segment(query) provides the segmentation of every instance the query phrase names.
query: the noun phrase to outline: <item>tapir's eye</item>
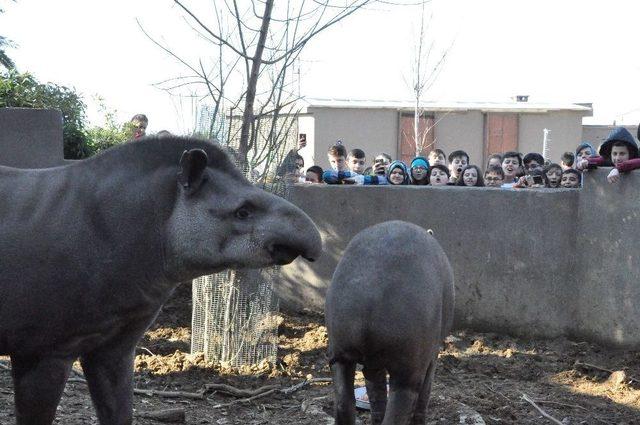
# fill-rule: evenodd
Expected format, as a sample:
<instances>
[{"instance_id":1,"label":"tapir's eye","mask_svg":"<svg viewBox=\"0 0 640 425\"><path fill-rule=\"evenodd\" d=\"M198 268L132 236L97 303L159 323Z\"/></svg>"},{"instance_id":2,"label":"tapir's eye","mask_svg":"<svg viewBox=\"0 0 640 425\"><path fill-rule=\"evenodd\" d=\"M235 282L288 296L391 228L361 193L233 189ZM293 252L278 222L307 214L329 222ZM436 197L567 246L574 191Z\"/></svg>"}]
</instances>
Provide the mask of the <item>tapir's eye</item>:
<instances>
[{"instance_id":1,"label":"tapir's eye","mask_svg":"<svg viewBox=\"0 0 640 425\"><path fill-rule=\"evenodd\" d=\"M247 206L242 206L236 210L235 215L237 218L242 220L247 219L251 216L251 212Z\"/></svg>"}]
</instances>

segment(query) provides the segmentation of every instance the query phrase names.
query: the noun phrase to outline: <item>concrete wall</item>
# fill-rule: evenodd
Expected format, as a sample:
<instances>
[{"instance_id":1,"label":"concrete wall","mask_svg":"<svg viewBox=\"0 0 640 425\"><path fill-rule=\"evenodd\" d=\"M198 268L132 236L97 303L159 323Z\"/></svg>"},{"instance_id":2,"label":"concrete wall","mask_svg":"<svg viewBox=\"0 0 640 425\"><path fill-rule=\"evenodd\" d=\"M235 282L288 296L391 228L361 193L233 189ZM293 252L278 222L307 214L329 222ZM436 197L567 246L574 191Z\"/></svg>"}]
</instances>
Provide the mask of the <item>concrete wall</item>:
<instances>
[{"instance_id":1,"label":"concrete wall","mask_svg":"<svg viewBox=\"0 0 640 425\"><path fill-rule=\"evenodd\" d=\"M22 168L45 168L64 164L62 129L63 123L60 111L54 110L31 109L23 108L0 108L0 165Z\"/></svg>"},{"instance_id":2,"label":"concrete wall","mask_svg":"<svg viewBox=\"0 0 640 425\"><path fill-rule=\"evenodd\" d=\"M577 244L580 256L576 277L578 281L577 289L574 294L578 306L576 320L581 325L575 332L588 338L595 334L617 345L632 345L640 349L640 259L638 255L638 249L640 237L640 172L633 172L623 175L622 181L613 187L604 182L608 169L586 174L585 187L579 197L579 231L577 235Z\"/></svg>"},{"instance_id":3,"label":"concrete wall","mask_svg":"<svg viewBox=\"0 0 640 425\"><path fill-rule=\"evenodd\" d=\"M315 123L314 156L317 164L324 169L329 167L326 152L338 139L342 139L348 150L355 148L362 148L368 156L367 160L369 164L376 154L382 152L388 153L395 158L397 151L398 125L398 111L391 109L350 109L328 108L309 108L308 112L313 115Z\"/></svg>"},{"instance_id":4,"label":"concrete wall","mask_svg":"<svg viewBox=\"0 0 640 425\"><path fill-rule=\"evenodd\" d=\"M456 279L456 326L488 331L496 331L528 336L552 337L566 335L623 346L640 347L640 263L636 255L640 218L637 206L640 202L640 173L625 175L623 184L612 186L605 183L607 169L587 173L584 190L505 190L484 188L297 186L291 191L291 200L306 211L318 225L324 237L325 253L315 264L298 260L284 269L276 287L286 307L322 310L327 286L349 240L359 231L373 224L392 219L405 220L433 230L451 261Z\"/></svg>"},{"instance_id":5,"label":"concrete wall","mask_svg":"<svg viewBox=\"0 0 640 425\"><path fill-rule=\"evenodd\" d=\"M576 147L582 140L582 119L583 113L579 112L560 111L550 113L532 114L520 114L519 127L519 151L525 154L531 152L538 152L542 153L543 141L543 130L546 128L550 130L551 143L550 147L550 157L553 162L559 163L561 155L566 151L574 152Z\"/></svg>"}]
</instances>

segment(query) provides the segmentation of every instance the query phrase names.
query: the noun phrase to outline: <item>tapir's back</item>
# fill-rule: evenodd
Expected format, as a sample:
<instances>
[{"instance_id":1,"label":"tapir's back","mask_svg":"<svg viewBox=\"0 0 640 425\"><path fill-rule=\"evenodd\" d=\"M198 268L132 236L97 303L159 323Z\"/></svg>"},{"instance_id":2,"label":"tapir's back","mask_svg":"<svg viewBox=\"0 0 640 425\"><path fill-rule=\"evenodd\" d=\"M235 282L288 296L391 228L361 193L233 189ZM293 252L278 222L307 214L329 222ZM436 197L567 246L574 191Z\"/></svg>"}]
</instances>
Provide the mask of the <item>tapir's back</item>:
<instances>
[{"instance_id":1,"label":"tapir's back","mask_svg":"<svg viewBox=\"0 0 640 425\"><path fill-rule=\"evenodd\" d=\"M327 296L325 313L330 339L330 355L354 355L361 360L377 350L384 350L388 347L402 347L408 344L418 350L422 348L411 341L417 338L429 344L438 343L451 326L453 311L453 277L447 258L437 241L421 227L401 221L390 221L373 226L362 231L352 239L335 271ZM336 348L343 353L336 353Z\"/></svg>"}]
</instances>

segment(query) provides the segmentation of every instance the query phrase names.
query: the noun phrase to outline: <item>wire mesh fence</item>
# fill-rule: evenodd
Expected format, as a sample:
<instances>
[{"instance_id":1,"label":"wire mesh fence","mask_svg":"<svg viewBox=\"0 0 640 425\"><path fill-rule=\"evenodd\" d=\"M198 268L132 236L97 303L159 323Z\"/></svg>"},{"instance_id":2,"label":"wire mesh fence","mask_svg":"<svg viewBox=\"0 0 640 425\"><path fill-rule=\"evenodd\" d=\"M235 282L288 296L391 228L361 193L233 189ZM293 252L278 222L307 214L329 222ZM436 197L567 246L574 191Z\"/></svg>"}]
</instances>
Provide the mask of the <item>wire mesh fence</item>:
<instances>
[{"instance_id":1,"label":"wire mesh fence","mask_svg":"<svg viewBox=\"0 0 640 425\"><path fill-rule=\"evenodd\" d=\"M258 363L264 359L275 363L277 352L277 326L278 300L274 293L269 275L277 272L273 268L262 270L228 271L195 279L193 283L192 352L203 352L207 360L220 362L234 366Z\"/></svg>"},{"instance_id":2,"label":"wire mesh fence","mask_svg":"<svg viewBox=\"0 0 640 425\"><path fill-rule=\"evenodd\" d=\"M193 303L191 352L203 352L207 361L216 361L233 366L257 364L264 360L275 363L277 355L277 317L279 306L278 299L273 289L273 283L278 273L277 266L259 270L229 270L195 279L192 284L192 297ZM288 198L287 185L279 179L265 175L274 173L275 166L271 166L272 172L260 173L259 177L249 169L242 170L249 180L260 187L279 196ZM287 132L287 136L278 147L278 152L273 152L274 164L281 160L284 151L295 146L297 129ZM225 140L222 136L219 140L222 146L230 151L230 158L238 160L234 156L236 145L232 137ZM218 118L215 122L220 135L232 124L223 122ZM203 120L203 128L212 127L210 121Z\"/></svg>"}]
</instances>

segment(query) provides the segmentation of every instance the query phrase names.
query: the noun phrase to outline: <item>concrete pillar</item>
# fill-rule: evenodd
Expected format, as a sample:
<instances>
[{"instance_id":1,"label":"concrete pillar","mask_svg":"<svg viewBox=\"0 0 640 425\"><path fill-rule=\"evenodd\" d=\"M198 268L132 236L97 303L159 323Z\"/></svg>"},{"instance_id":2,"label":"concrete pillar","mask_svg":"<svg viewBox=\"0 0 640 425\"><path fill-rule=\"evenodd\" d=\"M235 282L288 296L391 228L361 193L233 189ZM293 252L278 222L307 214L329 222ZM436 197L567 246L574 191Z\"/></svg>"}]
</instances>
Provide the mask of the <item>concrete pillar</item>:
<instances>
[{"instance_id":1,"label":"concrete pillar","mask_svg":"<svg viewBox=\"0 0 640 425\"><path fill-rule=\"evenodd\" d=\"M64 165L63 136L63 122L61 112L57 110L22 108L0 108L0 165L22 168L44 168Z\"/></svg>"}]
</instances>

